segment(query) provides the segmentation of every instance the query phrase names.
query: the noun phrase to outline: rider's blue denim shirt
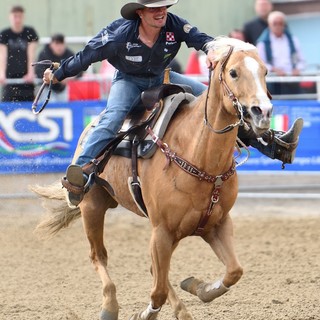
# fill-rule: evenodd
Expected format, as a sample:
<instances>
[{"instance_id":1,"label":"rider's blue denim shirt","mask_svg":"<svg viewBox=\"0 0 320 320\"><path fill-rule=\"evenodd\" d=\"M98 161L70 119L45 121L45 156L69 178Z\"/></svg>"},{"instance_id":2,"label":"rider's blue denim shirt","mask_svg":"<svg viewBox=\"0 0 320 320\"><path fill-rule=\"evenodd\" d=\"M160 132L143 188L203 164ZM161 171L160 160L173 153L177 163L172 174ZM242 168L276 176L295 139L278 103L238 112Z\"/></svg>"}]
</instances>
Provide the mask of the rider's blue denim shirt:
<instances>
[{"instance_id":1,"label":"rider's blue denim shirt","mask_svg":"<svg viewBox=\"0 0 320 320\"><path fill-rule=\"evenodd\" d=\"M159 38L151 49L139 40L139 28L140 20L134 20L118 19L103 29L93 38L88 43L83 50L79 52L74 56L63 61L60 68L55 73L55 77L60 81L68 77L75 76L80 72L86 70L92 63L107 59L115 68L124 73L138 76L147 77L160 75L179 51L181 43L185 42L187 46L206 52L205 44L214 39L210 36L201 32L195 27L191 26L187 21L171 13L168 13L166 24L162 29Z\"/></svg>"}]
</instances>

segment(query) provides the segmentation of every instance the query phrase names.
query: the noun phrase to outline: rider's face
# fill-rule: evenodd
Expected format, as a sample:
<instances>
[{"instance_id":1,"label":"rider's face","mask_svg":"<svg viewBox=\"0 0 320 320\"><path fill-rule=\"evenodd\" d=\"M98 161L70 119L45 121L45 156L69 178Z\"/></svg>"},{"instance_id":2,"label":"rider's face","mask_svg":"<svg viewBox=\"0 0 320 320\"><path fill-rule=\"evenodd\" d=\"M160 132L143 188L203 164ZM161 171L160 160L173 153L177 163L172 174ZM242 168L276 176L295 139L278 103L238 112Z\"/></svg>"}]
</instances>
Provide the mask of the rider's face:
<instances>
[{"instance_id":1,"label":"rider's face","mask_svg":"<svg viewBox=\"0 0 320 320\"><path fill-rule=\"evenodd\" d=\"M141 19L142 23L151 27L157 28L161 28L165 25L167 17L167 7L163 6L165 7L153 8L147 8L139 10L137 10L137 12Z\"/></svg>"}]
</instances>

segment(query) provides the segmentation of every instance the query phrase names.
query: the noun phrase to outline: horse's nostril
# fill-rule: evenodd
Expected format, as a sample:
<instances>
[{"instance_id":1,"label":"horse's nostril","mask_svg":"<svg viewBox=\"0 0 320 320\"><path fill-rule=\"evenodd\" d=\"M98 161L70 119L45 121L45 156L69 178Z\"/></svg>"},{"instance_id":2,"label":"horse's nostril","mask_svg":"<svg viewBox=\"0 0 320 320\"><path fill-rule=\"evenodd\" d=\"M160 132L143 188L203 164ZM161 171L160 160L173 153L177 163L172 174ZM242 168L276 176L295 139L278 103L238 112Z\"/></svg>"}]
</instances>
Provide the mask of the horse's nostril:
<instances>
[{"instance_id":1,"label":"horse's nostril","mask_svg":"<svg viewBox=\"0 0 320 320\"><path fill-rule=\"evenodd\" d=\"M262 113L262 109L261 111L260 107L256 106L252 106L254 107L251 107L251 112L255 115L261 115Z\"/></svg>"}]
</instances>

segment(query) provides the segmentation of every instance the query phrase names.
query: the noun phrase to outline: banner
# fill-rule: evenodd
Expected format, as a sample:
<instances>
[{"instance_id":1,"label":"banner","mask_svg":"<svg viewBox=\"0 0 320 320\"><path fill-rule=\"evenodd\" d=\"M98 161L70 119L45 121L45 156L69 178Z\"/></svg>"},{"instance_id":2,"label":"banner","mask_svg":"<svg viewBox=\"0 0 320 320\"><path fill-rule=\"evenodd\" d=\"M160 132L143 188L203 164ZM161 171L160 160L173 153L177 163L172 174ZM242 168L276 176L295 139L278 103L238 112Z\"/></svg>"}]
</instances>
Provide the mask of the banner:
<instances>
[{"instance_id":1,"label":"banner","mask_svg":"<svg viewBox=\"0 0 320 320\"><path fill-rule=\"evenodd\" d=\"M60 103L50 103L44 111L38 115L34 115L31 110L31 103L4 103L0 104L0 174L15 173L33 173L56 172L64 172L72 160L73 154L76 148L77 142L85 126L105 108L106 101L84 101L80 102Z\"/></svg>"},{"instance_id":2,"label":"banner","mask_svg":"<svg viewBox=\"0 0 320 320\"><path fill-rule=\"evenodd\" d=\"M67 166L71 163L78 139L86 125L105 108L106 101L81 101L65 103L50 103L42 113L36 116L31 112L31 103L0 103L0 174L59 172L65 172ZM301 134L294 164L286 166L286 171L320 171L320 103L316 101L273 101L274 107L274 112L271 124L273 129L287 131L297 117L302 117L304 121L304 127ZM248 161L237 169L241 171L270 171L281 171L281 162L267 158L255 149L250 147L250 157ZM244 153L240 158L244 158Z\"/></svg>"},{"instance_id":3,"label":"banner","mask_svg":"<svg viewBox=\"0 0 320 320\"><path fill-rule=\"evenodd\" d=\"M320 171L320 103L316 101L306 100L278 100L272 102L274 106L273 114L271 124L271 128L278 130L287 131L291 126L296 118L300 117L304 119L304 126L301 133L293 165L288 163L285 167L285 171ZM281 161L271 159L263 155L257 150L251 147L250 148L250 158L246 163L238 168L239 171L281 171Z\"/></svg>"}]
</instances>

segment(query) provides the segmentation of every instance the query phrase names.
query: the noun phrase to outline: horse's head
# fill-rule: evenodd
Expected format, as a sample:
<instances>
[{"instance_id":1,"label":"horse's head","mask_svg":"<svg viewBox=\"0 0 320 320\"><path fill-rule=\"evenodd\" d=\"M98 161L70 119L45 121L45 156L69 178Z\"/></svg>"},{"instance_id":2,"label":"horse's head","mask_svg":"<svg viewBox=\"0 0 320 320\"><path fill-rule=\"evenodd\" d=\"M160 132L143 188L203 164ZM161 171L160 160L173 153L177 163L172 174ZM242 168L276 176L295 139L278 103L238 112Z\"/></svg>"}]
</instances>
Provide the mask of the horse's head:
<instances>
[{"instance_id":1,"label":"horse's head","mask_svg":"<svg viewBox=\"0 0 320 320\"><path fill-rule=\"evenodd\" d=\"M224 94L222 98L226 107L230 112L234 113L233 105L230 101L238 101L242 109L244 116L244 120L249 123L256 134L260 135L264 132L269 129L272 112L273 108L268 94L265 77L267 73L267 69L265 65L258 55L256 47L248 43L235 39L224 37L220 37L208 44L208 48L213 49L218 63L216 68L214 77L215 81L219 81Z\"/></svg>"}]
</instances>

